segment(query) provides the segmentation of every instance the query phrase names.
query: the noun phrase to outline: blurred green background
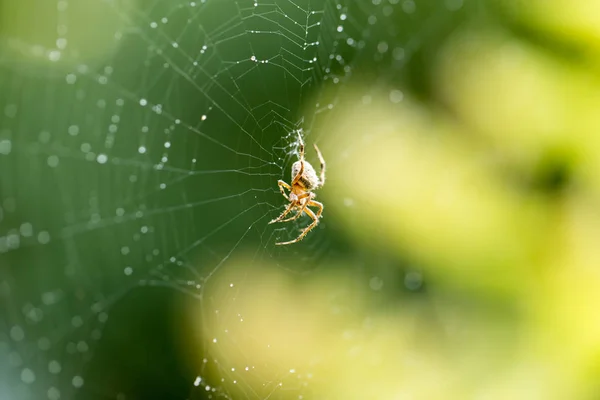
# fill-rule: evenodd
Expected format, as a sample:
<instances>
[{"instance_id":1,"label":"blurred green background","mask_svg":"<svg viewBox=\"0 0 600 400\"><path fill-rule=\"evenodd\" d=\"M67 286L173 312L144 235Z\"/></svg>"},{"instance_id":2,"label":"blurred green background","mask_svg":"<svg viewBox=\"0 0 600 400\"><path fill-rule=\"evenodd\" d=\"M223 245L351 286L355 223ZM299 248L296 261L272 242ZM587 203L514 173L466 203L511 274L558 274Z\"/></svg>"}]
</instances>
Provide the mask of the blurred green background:
<instances>
[{"instance_id":1,"label":"blurred green background","mask_svg":"<svg viewBox=\"0 0 600 400\"><path fill-rule=\"evenodd\" d=\"M596 399L600 398L600 294L600 75L600 6L592 1L531 0L527 2L459 0L223 0L173 1L95 0L0 2L0 399ZM289 224L267 225L286 205L276 185L278 178L289 182L291 164L298 159L298 131L306 141L308 162L318 164L311 145L317 142L327 161L327 184L316 194L326 207L320 224L301 243L275 247L274 242L292 239L310 222L307 216Z\"/></svg>"}]
</instances>

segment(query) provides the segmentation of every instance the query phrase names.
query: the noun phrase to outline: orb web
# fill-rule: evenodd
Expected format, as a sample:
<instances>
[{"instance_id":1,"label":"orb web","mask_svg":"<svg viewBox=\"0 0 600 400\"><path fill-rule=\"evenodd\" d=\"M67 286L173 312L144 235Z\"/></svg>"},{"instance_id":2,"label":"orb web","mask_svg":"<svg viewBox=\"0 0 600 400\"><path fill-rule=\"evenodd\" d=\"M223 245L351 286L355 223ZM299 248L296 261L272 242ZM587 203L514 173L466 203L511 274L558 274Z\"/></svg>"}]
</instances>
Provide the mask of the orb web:
<instances>
[{"instance_id":1,"label":"orb web","mask_svg":"<svg viewBox=\"0 0 600 400\"><path fill-rule=\"evenodd\" d=\"M56 37L42 43L9 31L0 31L0 176L0 397L16 399L127 398L143 392L126 380L136 376L102 378L98 370L120 363L133 370L144 369L160 383L161 372L172 367L164 355L156 366L152 354L161 353L150 339L139 338L141 347L117 360L105 344L124 336L135 341L135 315L145 315L156 326L165 325L163 303L172 294L197 301L204 315L216 312L203 292L215 274L227 268L232 257L250 253L255 264L267 259L287 270L290 258L304 265L302 272L317 268L331 249L332 235L326 213L320 225L297 246L274 246L275 242L292 238L308 221L304 219L276 226L267 224L286 206L276 184L278 178L289 182L291 164L297 159L298 131L307 145L307 160L317 161L311 147L328 133L314 128L323 120L335 118L336 105L344 99L344 89L356 78L384 87L408 77L407 63L455 8L439 7L438 2L331 0L221 0L130 2L109 0L100 2L106 11L110 49L93 58L94 43L69 35L81 25L70 1L56 2ZM208 337L201 343L202 366L186 369L179 382L162 383L180 388L165 395L171 398L247 398L310 397L310 378L291 369L277 381L266 381L259 393L243 383L247 374L261 375L251 362L235 370L219 370L219 339ZM391 90L390 102L402 102L402 90ZM225 313L236 314L234 301ZM368 103L370 93L362 93L361 101ZM163 293L155 300L147 300L155 292Z\"/></svg>"}]
</instances>

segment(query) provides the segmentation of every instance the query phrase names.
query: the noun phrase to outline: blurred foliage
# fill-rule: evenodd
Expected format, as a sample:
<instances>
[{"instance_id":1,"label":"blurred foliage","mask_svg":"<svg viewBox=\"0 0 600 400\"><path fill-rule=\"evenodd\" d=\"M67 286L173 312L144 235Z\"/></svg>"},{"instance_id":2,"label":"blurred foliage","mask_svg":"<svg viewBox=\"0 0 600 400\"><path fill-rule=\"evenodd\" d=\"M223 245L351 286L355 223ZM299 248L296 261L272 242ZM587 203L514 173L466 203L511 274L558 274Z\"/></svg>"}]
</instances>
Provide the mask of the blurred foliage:
<instances>
[{"instance_id":1,"label":"blurred foliage","mask_svg":"<svg viewBox=\"0 0 600 400\"><path fill-rule=\"evenodd\" d=\"M245 26L232 24L219 56L208 57L201 69L170 76L168 68L188 63L175 48L194 55L210 34L247 11L227 1L198 14L200 29L181 29L189 15L169 14L166 1L148 7L128 1L69 3L70 22L61 20L66 2L59 2L58 10L38 2L0 3L2 105L19 104L0 125L2 224L18 227L24 221L43 221L55 235L49 248L27 246L0 259L0 328L8 327L20 319L20 305L49 287L61 287L69 305L54 314L48 331L74 330L73 316L102 300L112 310L94 358L81 358L86 368L64 366L71 373L86 373L82 391L63 390L64 397L95 398L123 390L132 398L180 398L224 395L234 398L297 398L342 399L595 399L600 398L600 320L596 316L600 298L600 79L599 74L600 7L591 1L403 1L401 12L380 23L358 23L379 0L371 3L349 2L347 34L364 39L366 51L357 47L340 48L342 63L334 65L327 78L342 76L349 65L352 79L320 81L302 68L297 82L270 64L251 69L232 63L223 74L222 60L265 59L277 52L284 66L304 58L303 50L282 52L279 35L253 37L249 48ZM291 135L280 125L267 122L280 111L291 121L305 116L315 123L306 139L309 148L316 139L328 163L327 185L318 194L325 205L324 227L290 249L271 250L275 237L262 228L283 202L270 175L289 172ZM139 153L141 125L169 136L172 191L156 191L163 179ZM153 248L170 255L191 249L192 271L154 270ZM119 135L113 135L108 169L95 162L118 113ZM199 174L187 180L175 180L178 172L203 170L250 170L257 173L221 176ZM142 286L138 271L152 271L163 286L178 288L167 293ZM164 137L144 141L148 157L164 153ZM335 107L321 119L313 104L335 98ZM203 284L201 294L171 281L171 277ZM153 37L149 23L168 14L170 21ZM165 37L178 36L179 44L166 43L159 58L151 52ZM293 29L298 10L293 8L277 29ZM315 49L319 60L327 60L333 43L323 42ZM64 26L73 32L67 42L56 42L55 28ZM60 154L60 173L47 172L50 154ZM77 71L78 86L65 86L64 71ZM123 263L133 268L135 281L123 284ZM228 200L231 189L257 191ZM264 166L272 148L284 155ZM256 24L258 30L274 29L267 18ZM123 204L126 218L114 217L115 206ZM132 243L130 259L124 261L124 243ZM26 337L38 337L38 327L30 325ZM200 390L189 388L200 370ZM164 114L145 111L161 102ZM140 225L155 228L140 239ZM187 204L207 204L192 214ZM79 154L82 141L95 151ZM0 329L0 342L13 340ZM176 128L171 109L183 123ZM319 29L336 29L337 20ZM82 132L67 135L73 124ZM36 350L23 346L30 359ZM256 114L246 119L245 106Z\"/></svg>"},{"instance_id":2,"label":"blurred foliage","mask_svg":"<svg viewBox=\"0 0 600 400\"><path fill-rule=\"evenodd\" d=\"M231 366L249 360L274 365L269 376L286 386L295 384L294 374L316 376L311 383L321 398L434 399L596 399L599 393L600 320L596 316L600 298L600 191L600 134L600 80L596 70L599 9L592 2L499 2L495 19L472 18L446 38L430 60L432 96L424 101L415 99L405 87L383 87L375 93L359 82L345 87L334 117L319 127L322 149L331 167L321 200L326 204L327 218L345 225L345 235L359 247L390 254L420 266L428 286L426 300L403 299L388 307L369 307L370 289L347 282L355 267L349 259L333 273L315 273L307 284L293 285L273 265L249 270L244 261L238 261L241 270L224 279L221 288L241 274L253 276L235 295L246 321L221 350ZM236 326L235 321L215 320L203 327L203 335L216 336L222 327ZM401 90L404 99L395 105L390 90ZM572 58L564 56L565 45L581 55ZM262 376L246 385L259 388L266 378ZM228 289L216 290L216 304ZM531 35L547 36L543 45Z\"/></svg>"}]
</instances>

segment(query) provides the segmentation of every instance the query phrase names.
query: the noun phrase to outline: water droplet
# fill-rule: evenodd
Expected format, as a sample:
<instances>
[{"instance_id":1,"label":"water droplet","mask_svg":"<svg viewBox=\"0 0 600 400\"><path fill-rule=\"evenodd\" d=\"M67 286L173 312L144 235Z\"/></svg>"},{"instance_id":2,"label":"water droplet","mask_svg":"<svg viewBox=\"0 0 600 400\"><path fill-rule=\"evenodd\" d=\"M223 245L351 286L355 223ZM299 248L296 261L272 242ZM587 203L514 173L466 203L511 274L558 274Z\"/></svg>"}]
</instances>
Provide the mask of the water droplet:
<instances>
[{"instance_id":1,"label":"water droplet","mask_svg":"<svg viewBox=\"0 0 600 400\"><path fill-rule=\"evenodd\" d=\"M10 332L10 336L13 340L18 342L23 340L25 336L25 334L23 330L20 326L16 325L11 328Z\"/></svg>"},{"instance_id":2,"label":"water droplet","mask_svg":"<svg viewBox=\"0 0 600 400\"><path fill-rule=\"evenodd\" d=\"M369 285L372 290L377 291L381 290L383 286L383 281L380 277L376 276L375 276L371 278L369 282Z\"/></svg>"},{"instance_id":3,"label":"water droplet","mask_svg":"<svg viewBox=\"0 0 600 400\"><path fill-rule=\"evenodd\" d=\"M404 99L404 95L402 91L394 89L390 92L389 97L390 101L395 104L399 103Z\"/></svg>"},{"instance_id":4,"label":"water droplet","mask_svg":"<svg viewBox=\"0 0 600 400\"><path fill-rule=\"evenodd\" d=\"M55 155L52 155L48 157L47 161L47 165L52 168L57 167L59 164L59 157Z\"/></svg>"},{"instance_id":5,"label":"water droplet","mask_svg":"<svg viewBox=\"0 0 600 400\"><path fill-rule=\"evenodd\" d=\"M12 143L10 140L4 139L5 140L0 140L0 154L7 155L11 152L12 148Z\"/></svg>"},{"instance_id":6,"label":"water droplet","mask_svg":"<svg viewBox=\"0 0 600 400\"><path fill-rule=\"evenodd\" d=\"M84 385L84 381L82 377L80 376L74 376L72 380L73 387L80 388Z\"/></svg>"},{"instance_id":7,"label":"water droplet","mask_svg":"<svg viewBox=\"0 0 600 400\"><path fill-rule=\"evenodd\" d=\"M38 234L38 242L41 244L46 244L50 242L50 234L46 231L40 231Z\"/></svg>"},{"instance_id":8,"label":"water droplet","mask_svg":"<svg viewBox=\"0 0 600 400\"><path fill-rule=\"evenodd\" d=\"M60 398L60 392L57 388L53 387L50 387L47 392L48 399L51 400L59 400Z\"/></svg>"},{"instance_id":9,"label":"water droplet","mask_svg":"<svg viewBox=\"0 0 600 400\"><path fill-rule=\"evenodd\" d=\"M28 222L21 224L20 228L19 229L20 234L24 237L31 237L33 234L33 227L31 223L26 223Z\"/></svg>"},{"instance_id":10,"label":"water droplet","mask_svg":"<svg viewBox=\"0 0 600 400\"><path fill-rule=\"evenodd\" d=\"M81 316L75 315L77 316L72 317L71 322L72 326L77 328L82 326L84 321L83 322L83 318Z\"/></svg>"},{"instance_id":11,"label":"water droplet","mask_svg":"<svg viewBox=\"0 0 600 400\"><path fill-rule=\"evenodd\" d=\"M420 273L416 271L411 271L405 274L404 283L407 289L412 290L417 290L422 286L423 280L421 273Z\"/></svg>"},{"instance_id":12,"label":"water droplet","mask_svg":"<svg viewBox=\"0 0 600 400\"><path fill-rule=\"evenodd\" d=\"M5 116L9 118L13 118L16 116L18 109L16 104L9 104L5 106L4 111Z\"/></svg>"},{"instance_id":13,"label":"water droplet","mask_svg":"<svg viewBox=\"0 0 600 400\"><path fill-rule=\"evenodd\" d=\"M57 50L53 50L48 53L48 59L53 62L60 60L61 56L61 52Z\"/></svg>"},{"instance_id":14,"label":"water droplet","mask_svg":"<svg viewBox=\"0 0 600 400\"><path fill-rule=\"evenodd\" d=\"M34 383L36 378L35 374L32 370L28 368L24 368L21 372L21 379L23 383L29 384Z\"/></svg>"},{"instance_id":15,"label":"water droplet","mask_svg":"<svg viewBox=\"0 0 600 400\"><path fill-rule=\"evenodd\" d=\"M39 349L45 351L50 349L51 347L51 343L49 339L45 337L41 337L38 341L37 343Z\"/></svg>"},{"instance_id":16,"label":"water droplet","mask_svg":"<svg viewBox=\"0 0 600 400\"><path fill-rule=\"evenodd\" d=\"M60 363L56 360L53 360L49 362L48 368L49 372L53 374L57 374L61 372L62 368Z\"/></svg>"}]
</instances>

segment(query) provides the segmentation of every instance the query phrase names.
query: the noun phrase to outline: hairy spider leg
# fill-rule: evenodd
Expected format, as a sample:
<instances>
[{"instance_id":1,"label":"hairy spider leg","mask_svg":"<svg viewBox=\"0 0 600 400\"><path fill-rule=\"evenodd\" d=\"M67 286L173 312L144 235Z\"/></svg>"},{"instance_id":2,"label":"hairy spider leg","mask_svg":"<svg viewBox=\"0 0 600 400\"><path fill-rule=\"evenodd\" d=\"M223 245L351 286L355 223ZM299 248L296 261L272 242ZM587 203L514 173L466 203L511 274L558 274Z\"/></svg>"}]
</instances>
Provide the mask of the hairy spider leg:
<instances>
[{"instance_id":1,"label":"hairy spider leg","mask_svg":"<svg viewBox=\"0 0 600 400\"><path fill-rule=\"evenodd\" d=\"M304 170L304 162L303 157L300 161L301 165L301 167L297 174L292 181L292 186L295 186L301 178L303 176Z\"/></svg>"},{"instance_id":2,"label":"hairy spider leg","mask_svg":"<svg viewBox=\"0 0 600 400\"><path fill-rule=\"evenodd\" d=\"M313 144L318 156L320 163L320 180L319 187L323 186L325 182L325 174L326 164L324 159L319 149L316 144Z\"/></svg>"},{"instance_id":3,"label":"hairy spider leg","mask_svg":"<svg viewBox=\"0 0 600 400\"><path fill-rule=\"evenodd\" d=\"M289 199L289 198L287 194L285 193L284 188L287 188L291 193L292 188L285 182L282 180L278 180L278 185L281 193L288 201Z\"/></svg>"},{"instance_id":4,"label":"hairy spider leg","mask_svg":"<svg viewBox=\"0 0 600 400\"><path fill-rule=\"evenodd\" d=\"M324 207L324 205L323 204L319 202L314 200L310 200L308 203L308 206L318 207L319 209L316 215L317 219L321 217Z\"/></svg>"},{"instance_id":5,"label":"hairy spider leg","mask_svg":"<svg viewBox=\"0 0 600 400\"><path fill-rule=\"evenodd\" d=\"M282 219L291 211L296 207L299 205L300 201L301 200L307 197L311 196L311 193L307 192L298 196L298 200L290 203L290 204L279 217L269 222L269 224L277 222L283 222Z\"/></svg>"},{"instance_id":6,"label":"hairy spider leg","mask_svg":"<svg viewBox=\"0 0 600 400\"><path fill-rule=\"evenodd\" d=\"M323 204L316 201L310 201L308 203L309 206L319 207L319 210L316 216L313 211L308 208L305 209L305 212L314 220L311 224L303 230L301 234L295 239L291 241L285 242L280 242L275 245L286 245L295 243L300 241L319 223L319 219L322 213L323 209Z\"/></svg>"},{"instance_id":7,"label":"hairy spider leg","mask_svg":"<svg viewBox=\"0 0 600 400\"><path fill-rule=\"evenodd\" d=\"M290 203L287 208L283 211L281 215L275 219L272 220L268 223L271 224L277 222L278 222L290 212L296 204L295 202L290 202Z\"/></svg>"},{"instance_id":8,"label":"hairy spider leg","mask_svg":"<svg viewBox=\"0 0 600 400\"><path fill-rule=\"evenodd\" d=\"M295 215L294 216L281 221L279 222L287 222L292 221L297 219L303 214L305 210L308 206L311 200L315 197L314 193L307 193L308 197L303 195L299 198L302 198L309 197L302 205Z\"/></svg>"}]
</instances>

